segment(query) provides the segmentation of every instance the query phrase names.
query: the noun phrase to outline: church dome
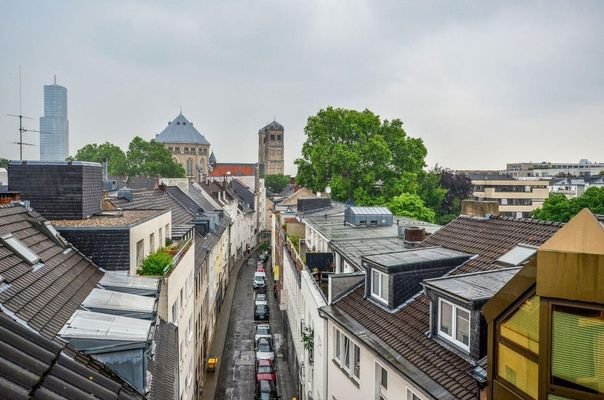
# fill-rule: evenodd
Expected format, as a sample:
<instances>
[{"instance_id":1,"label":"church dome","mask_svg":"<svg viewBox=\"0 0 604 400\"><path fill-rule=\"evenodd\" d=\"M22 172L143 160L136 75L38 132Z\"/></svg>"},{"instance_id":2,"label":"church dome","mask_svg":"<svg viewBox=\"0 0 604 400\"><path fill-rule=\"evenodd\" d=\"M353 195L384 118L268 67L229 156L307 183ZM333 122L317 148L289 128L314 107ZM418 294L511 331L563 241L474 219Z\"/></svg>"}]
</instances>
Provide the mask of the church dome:
<instances>
[{"instance_id":1,"label":"church dome","mask_svg":"<svg viewBox=\"0 0 604 400\"><path fill-rule=\"evenodd\" d=\"M180 113L173 121L169 122L167 127L160 133L156 136L155 140L162 143L171 143L194 144L211 145L200 132Z\"/></svg>"}]
</instances>

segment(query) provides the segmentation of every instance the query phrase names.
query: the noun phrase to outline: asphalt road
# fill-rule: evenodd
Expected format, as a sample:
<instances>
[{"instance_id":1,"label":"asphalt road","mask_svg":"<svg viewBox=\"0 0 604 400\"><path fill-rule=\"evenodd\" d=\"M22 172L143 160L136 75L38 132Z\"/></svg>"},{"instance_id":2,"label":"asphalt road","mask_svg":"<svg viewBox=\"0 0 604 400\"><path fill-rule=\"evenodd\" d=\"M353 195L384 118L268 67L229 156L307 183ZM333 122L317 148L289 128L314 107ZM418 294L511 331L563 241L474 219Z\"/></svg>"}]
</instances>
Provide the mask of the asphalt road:
<instances>
[{"instance_id":1,"label":"asphalt road","mask_svg":"<svg viewBox=\"0 0 604 400\"><path fill-rule=\"evenodd\" d=\"M257 263L251 264L246 263L241 268L238 274L226 339L220 367L220 373L215 395L215 400L254 400L255 382L255 368L254 335L255 323L253 319L254 293L252 282ZM282 400L289 400L294 394L294 383L289 373L287 357L287 351L283 337L281 315L272 292L271 270L267 270L267 276L269 283L267 294L269 299L270 317L270 322L274 337L277 384L279 394ZM259 254L255 253L250 258L257 260Z\"/></svg>"}]
</instances>

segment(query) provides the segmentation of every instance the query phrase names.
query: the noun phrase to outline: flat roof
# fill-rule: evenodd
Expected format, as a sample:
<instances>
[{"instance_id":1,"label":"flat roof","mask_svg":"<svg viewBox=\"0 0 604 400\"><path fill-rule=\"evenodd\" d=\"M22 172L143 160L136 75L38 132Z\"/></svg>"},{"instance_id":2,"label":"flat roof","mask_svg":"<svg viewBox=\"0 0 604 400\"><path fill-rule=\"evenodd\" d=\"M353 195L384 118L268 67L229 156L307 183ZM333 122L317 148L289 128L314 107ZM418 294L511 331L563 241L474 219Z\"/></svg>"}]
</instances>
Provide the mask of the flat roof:
<instances>
[{"instance_id":1,"label":"flat roof","mask_svg":"<svg viewBox=\"0 0 604 400\"><path fill-rule=\"evenodd\" d=\"M311 217L305 217L304 221L318 231L330 241L358 239L370 239L390 237L398 237L398 226L423 228L429 233L433 233L439 230L441 226L400 216L393 216L394 225L386 226L355 226L344 223L344 213L333 215L323 215L319 212Z\"/></svg>"},{"instance_id":2,"label":"flat roof","mask_svg":"<svg viewBox=\"0 0 604 400\"><path fill-rule=\"evenodd\" d=\"M60 337L71 339L92 339L112 341L120 341L143 342L147 341L152 321L140 319L87 311L77 310L58 333Z\"/></svg>"},{"instance_id":3,"label":"flat roof","mask_svg":"<svg viewBox=\"0 0 604 400\"><path fill-rule=\"evenodd\" d=\"M430 265L461 264L472 256L462 252L448 249L441 247L427 247L425 248L415 248L402 251L366 256L363 259L382 267L392 272L398 272L412 267L416 267L426 265Z\"/></svg>"},{"instance_id":4,"label":"flat roof","mask_svg":"<svg viewBox=\"0 0 604 400\"><path fill-rule=\"evenodd\" d=\"M148 313L154 313L155 298L132 294L102 289L94 288L82 304L83 307L89 308L113 310L141 312Z\"/></svg>"},{"instance_id":5,"label":"flat roof","mask_svg":"<svg viewBox=\"0 0 604 400\"><path fill-rule=\"evenodd\" d=\"M77 228L75 229L85 228L127 227L133 226L168 212L170 210L122 210L118 211L105 211L86 219L68 220L51 220L52 224L59 228Z\"/></svg>"},{"instance_id":6,"label":"flat roof","mask_svg":"<svg viewBox=\"0 0 604 400\"><path fill-rule=\"evenodd\" d=\"M27 160L12 160L8 163L11 165L62 165L85 166L93 166L102 167L101 163L92 162L84 161L49 161Z\"/></svg>"},{"instance_id":7,"label":"flat roof","mask_svg":"<svg viewBox=\"0 0 604 400\"><path fill-rule=\"evenodd\" d=\"M492 297L511 279L520 271L521 267L516 267L490 271L456 275L430 279L425 280L423 284L425 287L449 294L462 299L470 301L486 300Z\"/></svg>"},{"instance_id":8,"label":"flat roof","mask_svg":"<svg viewBox=\"0 0 604 400\"><path fill-rule=\"evenodd\" d=\"M138 290L147 290L155 292L157 291L159 283L159 279L155 278L139 276L133 276L128 274L127 271L106 271L104 275L99 282L99 285L108 287L129 289Z\"/></svg>"},{"instance_id":9,"label":"flat roof","mask_svg":"<svg viewBox=\"0 0 604 400\"><path fill-rule=\"evenodd\" d=\"M353 263L353 265L359 268L362 268L361 256L365 256L400 251L405 250L403 238L387 237L389 238L376 238L372 240L346 240L332 241L331 246L337 251L346 259Z\"/></svg>"}]
</instances>

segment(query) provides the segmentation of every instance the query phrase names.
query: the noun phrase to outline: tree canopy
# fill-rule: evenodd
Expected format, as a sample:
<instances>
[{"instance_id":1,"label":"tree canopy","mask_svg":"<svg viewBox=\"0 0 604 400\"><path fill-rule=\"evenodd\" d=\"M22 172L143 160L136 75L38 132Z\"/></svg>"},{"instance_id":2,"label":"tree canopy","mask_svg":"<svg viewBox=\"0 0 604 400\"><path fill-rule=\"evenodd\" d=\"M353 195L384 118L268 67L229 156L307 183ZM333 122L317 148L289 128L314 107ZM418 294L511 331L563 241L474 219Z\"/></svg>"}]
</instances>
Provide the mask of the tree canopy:
<instances>
[{"instance_id":1,"label":"tree canopy","mask_svg":"<svg viewBox=\"0 0 604 400\"><path fill-rule=\"evenodd\" d=\"M418 195L406 193L403 193L392 198L386 205L393 214L399 216L403 216L429 222L434 223L436 218L436 213L430 208L425 206L423 200Z\"/></svg>"},{"instance_id":2,"label":"tree canopy","mask_svg":"<svg viewBox=\"0 0 604 400\"><path fill-rule=\"evenodd\" d=\"M127 175L127 164L126 155L121 148L108 142L99 145L97 144L88 144L78 150L77 151L74 160L96 162L100 163L106 160L108 163L108 171L109 175Z\"/></svg>"},{"instance_id":3,"label":"tree canopy","mask_svg":"<svg viewBox=\"0 0 604 400\"><path fill-rule=\"evenodd\" d=\"M159 176L168 178L185 177L185 172L183 167L176 161L172 157L169 151L160 143L154 140L147 141L137 136L130 142L127 154L119 147L108 142L99 145L95 144L88 144L77 151L73 159L81 161L102 162L106 159L108 162L109 175L152 176Z\"/></svg>"},{"instance_id":4,"label":"tree canopy","mask_svg":"<svg viewBox=\"0 0 604 400\"><path fill-rule=\"evenodd\" d=\"M324 191L327 186L331 187L332 198L341 201L352 199L359 205L378 204L404 193L415 193L417 189L417 179L425 165L424 161L427 151L421 139L408 137L399 119L381 121L380 117L368 110L360 111L328 107L309 117L305 128L306 140L303 145L301 157L295 161L298 168L297 182L315 191Z\"/></svg>"},{"instance_id":5,"label":"tree canopy","mask_svg":"<svg viewBox=\"0 0 604 400\"><path fill-rule=\"evenodd\" d=\"M0 168L7 168L9 163L9 160L5 158L0 158Z\"/></svg>"},{"instance_id":6,"label":"tree canopy","mask_svg":"<svg viewBox=\"0 0 604 400\"><path fill-rule=\"evenodd\" d=\"M534 219L562 222L567 222L574 216L584 208L588 208L595 214L604 214L604 188L594 187L590 187L579 197L569 199L564 194L556 193L552 193L545 201L542 207L536 210L531 214Z\"/></svg>"},{"instance_id":7,"label":"tree canopy","mask_svg":"<svg viewBox=\"0 0 604 400\"><path fill-rule=\"evenodd\" d=\"M272 175L267 175L265 178L265 186L273 193L279 193L289 184L290 178L289 176L281 174L276 174Z\"/></svg>"}]
</instances>

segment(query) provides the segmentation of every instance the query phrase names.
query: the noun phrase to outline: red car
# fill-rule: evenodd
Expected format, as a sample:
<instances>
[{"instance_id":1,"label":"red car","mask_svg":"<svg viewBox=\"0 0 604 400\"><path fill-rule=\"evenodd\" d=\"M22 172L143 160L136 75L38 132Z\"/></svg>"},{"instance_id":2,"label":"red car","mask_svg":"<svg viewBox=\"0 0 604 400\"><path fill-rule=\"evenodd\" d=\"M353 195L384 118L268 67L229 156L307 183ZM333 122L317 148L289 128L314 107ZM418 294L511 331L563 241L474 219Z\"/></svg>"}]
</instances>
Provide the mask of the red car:
<instances>
[{"instance_id":1,"label":"red car","mask_svg":"<svg viewBox=\"0 0 604 400\"><path fill-rule=\"evenodd\" d=\"M256 381L263 381L263 380L276 382L276 375L274 369L272 360L263 359L256 362Z\"/></svg>"},{"instance_id":2,"label":"red car","mask_svg":"<svg viewBox=\"0 0 604 400\"><path fill-rule=\"evenodd\" d=\"M256 272L265 272L265 270L264 266L259 264L256 269Z\"/></svg>"}]
</instances>

